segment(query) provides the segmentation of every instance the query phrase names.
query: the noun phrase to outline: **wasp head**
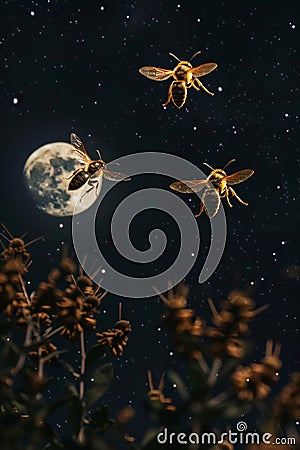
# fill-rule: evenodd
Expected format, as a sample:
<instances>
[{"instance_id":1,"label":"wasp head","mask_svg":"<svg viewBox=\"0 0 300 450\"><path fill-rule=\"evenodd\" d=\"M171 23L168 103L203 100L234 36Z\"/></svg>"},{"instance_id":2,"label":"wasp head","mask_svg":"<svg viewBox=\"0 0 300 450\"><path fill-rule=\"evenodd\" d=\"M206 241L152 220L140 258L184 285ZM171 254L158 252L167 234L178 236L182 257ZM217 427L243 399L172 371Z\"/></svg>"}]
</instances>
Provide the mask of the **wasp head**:
<instances>
[{"instance_id":1,"label":"wasp head","mask_svg":"<svg viewBox=\"0 0 300 450\"><path fill-rule=\"evenodd\" d=\"M212 171L208 178L209 180L212 184L217 183L224 177L226 176L226 174L224 170L220 169L216 169Z\"/></svg>"}]
</instances>

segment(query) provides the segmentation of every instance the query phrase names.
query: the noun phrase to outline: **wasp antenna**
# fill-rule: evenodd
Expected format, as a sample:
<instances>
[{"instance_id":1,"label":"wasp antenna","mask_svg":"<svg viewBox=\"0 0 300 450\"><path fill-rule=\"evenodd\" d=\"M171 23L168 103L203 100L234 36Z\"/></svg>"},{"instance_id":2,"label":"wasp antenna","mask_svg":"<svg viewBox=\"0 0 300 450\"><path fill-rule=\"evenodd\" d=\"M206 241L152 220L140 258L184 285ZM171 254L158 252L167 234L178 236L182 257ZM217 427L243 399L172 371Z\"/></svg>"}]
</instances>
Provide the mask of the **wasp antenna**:
<instances>
[{"instance_id":1,"label":"wasp antenna","mask_svg":"<svg viewBox=\"0 0 300 450\"><path fill-rule=\"evenodd\" d=\"M214 170L208 163L204 162L203 164L210 168L212 170Z\"/></svg>"},{"instance_id":2,"label":"wasp antenna","mask_svg":"<svg viewBox=\"0 0 300 450\"><path fill-rule=\"evenodd\" d=\"M182 61L177 57L177 56L172 53L169 53L169 55L173 57L180 62Z\"/></svg>"},{"instance_id":3,"label":"wasp antenna","mask_svg":"<svg viewBox=\"0 0 300 450\"><path fill-rule=\"evenodd\" d=\"M227 167L232 163L236 161L236 159L233 159L231 160L224 166L222 170L226 170L224 169Z\"/></svg>"},{"instance_id":4,"label":"wasp antenna","mask_svg":"<svg viewBox=\"0 0 300 450\"><path fill-rule=\"evenodd\" d=\"M44 236L39 236L41 237L38 237L25 244L24 247L27 247L32 244L42 239L43 237Z\"/></svg>"},{"instance_id":5,"label":"wasp antenna","mask_svg":"<svg viewBox=\"0 0 300 450\"><path fill-rule=\"evenodd\" d=\"M96 150L96 151L98 155L100 160L102 160L102 158L101 154L99 150Z\"/></svg>"},{"instance_id":6,"label":"wasp antenna","mask_svg":"<svg viewBox=\"0 0 300 450\"><path fill-rule=\"evenodd\" d=\"M2 228L5 230L11 239L14 239L14 237L8 229L2 222L1 224Z\"/></svg>"},{"instance_id":7,"label":"wasp antenna","mask_svg":"<svg viewBox=\"0 0 300 450\"><path fill-rule=\"evenodd\" d=\"M189 62L191 62L197 55L201 53L200 49L199 51L198 51L190 58Z\"/></svg>"}]
</instances>

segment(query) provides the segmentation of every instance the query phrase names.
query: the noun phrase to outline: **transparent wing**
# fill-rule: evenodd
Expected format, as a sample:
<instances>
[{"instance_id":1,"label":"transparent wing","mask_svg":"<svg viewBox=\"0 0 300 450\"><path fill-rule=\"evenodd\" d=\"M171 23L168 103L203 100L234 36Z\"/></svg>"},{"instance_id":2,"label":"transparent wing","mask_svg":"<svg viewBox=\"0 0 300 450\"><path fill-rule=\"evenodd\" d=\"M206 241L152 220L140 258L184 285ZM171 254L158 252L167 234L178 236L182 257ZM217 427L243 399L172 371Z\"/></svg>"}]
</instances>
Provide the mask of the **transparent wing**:
<instances>
[{"instance_id":1,"label":"transparent wing","mask_svg":"<svg viewBox=\"0 0 300 450\"><path fill-rule=\"evenodd\" d=\"M200 77L205 75L211 72L216 69L217 65L216 63L208 63L201 65L191 69L189 71L193 76L194 77Z\"/></svg>"},{"instance_id":2,"label":"transparent wing","mask_svg":"<svg viewBox=\"0 0 300 450\"><path fill-rule=\"evenodd\" d=\"M220 197L215 189L211 188L213 189L206 189L201 199L204 205L204 207L205 211L209 218L213 218L217 213L219 209L220 205Z\"/></svg>"},{"instance_id":3,"label":"transparent wing","mask_svg":"<svg viewBox=\"0 0 300 450\"><path fill-rule=\"evenodd\" d=\"M150 66L146 66L139 69L139 72L146 77L152 80L157 81L162 81L166 80L172 76L173 72L173 70L164 69Z\"/></svg>"},{"instance_id":4,"label":"transparent wing","mask_svg":"<svg viewBox=\"0 0 300 450\"><path fill-rule=\"evenodd\" d=\"M175 182L170 185L170 188L176 191L183 193L193 193L198 192L206 186L207 182L207 180L187 180L183 181L179 181Z\"/></svg>"},{"instance_id":5,"label":"transparent wing","mask_svg":"<svg viewBox=\"0 0 300 450\"><path fill-rule=\"evenodd\" d=\"M124 174L120 172L113 172L106 169L101 169L105 178L111 181L129 181L131 178Z\"/></svg>"},{"instance_id":6,"label":"transparent wing","mask_svg":"<svg viewBox=\"0 0 300 450\"><path fill-rule=\"evenodd\" d=\"M87 163L91 162L91 159L87 153L86 149L85 149L84 145L81 140L75 133L71 133L70 137L70 141L71 143L75 148L76 153L78 154L82 161L82 162Z\"/></svg>"},{"instance_id":7,"label":"transparent wing","mask_svg":"<svg viewBox=\"0 0 300 450\"><path fill-rule=\"evenodd\" d=\"M239 171L231 175L226 176L222 179L225 180L226 180L227 184L230 185L234 185L242 182L249 178L249 177L253 175L254 171L250 169L246 169Z\"/></svg>"}]
</instances>

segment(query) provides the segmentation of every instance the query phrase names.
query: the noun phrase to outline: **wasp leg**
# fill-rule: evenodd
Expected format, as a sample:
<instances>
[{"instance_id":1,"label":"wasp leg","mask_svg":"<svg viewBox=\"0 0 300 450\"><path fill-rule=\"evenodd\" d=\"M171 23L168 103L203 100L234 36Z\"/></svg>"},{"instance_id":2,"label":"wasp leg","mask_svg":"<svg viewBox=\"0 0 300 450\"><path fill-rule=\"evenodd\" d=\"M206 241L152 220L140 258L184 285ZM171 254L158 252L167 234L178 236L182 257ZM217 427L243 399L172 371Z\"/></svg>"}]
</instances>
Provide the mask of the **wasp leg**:
<instances>
[{"instance_id":1,"label":"wasp leg","mask_svg":"<svg viewBox=\"0 0 300 450\"><path fill-rule=\"evenodd\" d=\"M196 86L195 83L196 81L200 81L196 78L194 79L192 79L190 85L186 87L192 87L198 91L200 90L200 87Z\"/></svg>"},{"instance_id":2,"label":"wasp leg","mask_svg":"<svg viewBox=\"0 0 300 450\"><path fill-rule=\"evenodd\" d=\"M228 204L231 209L233 206L230 202L229 198L229 194L227 191L227 194L225 196Z\"/></svg>"},{"instance_id":3,"label":"wasp leg","mask_svg":"<svg viewBox=\"0 0 300 450\"><path fill-rule=\"evenodd\" d=\"M171 86L169 88L167 101L163 104L161 105L164 107L169 103L170 103L172 96L172 91L171 87L172 89L172 83Z\"/></svg>"},{"instance_id":4,"label":"wasp leg","mask_svg":"<svg viewBox=\"0 0 300 450\"><path fill-rule=\"evenodd\" d=\"M198 213L196 215L195 213L195 218L199 217L202 213L204 209L204 204L202 201L200 204L200 209Z\"/></svg>"},{"instance_id":5,"label":"wasp leg","mask_svg":"<svg viewBox=\"0 0 300 450\"><path fill-rule=\"evenodd\" d=\"M80 199L80 203L85 196L86 195L94 189L96 188L96 192L97 192L97 188L95 184L99 184L98 180L89 180L88 183L89 186L91 186L88 190L83 193Z\"/></svg>"},{"instance_id":6,"label":"wasp leg","mask_svg":"<svg viewBox=\"0 0 300 450\"><path fill-rule=\"evenodd\" d=\"M236 193L233 188L229 187L229 189L233 197L234 197L242 204L246 206L250 205L249 204L249 203L243 201Z\"/></svg>"},{"instance_id":7,"label":"wasp leg","mask_svg":"<svg viewBox=\"0 0 300 450\"><path fill-rule=\"evenodd\" d=\"M210 92L200 81L198 78L196 78L192 80L193 86L196 90L195 82L198 86L199 89L200 87L207 93L212 96L214 96L214 93Z\"/></svg>"}]
</instances>

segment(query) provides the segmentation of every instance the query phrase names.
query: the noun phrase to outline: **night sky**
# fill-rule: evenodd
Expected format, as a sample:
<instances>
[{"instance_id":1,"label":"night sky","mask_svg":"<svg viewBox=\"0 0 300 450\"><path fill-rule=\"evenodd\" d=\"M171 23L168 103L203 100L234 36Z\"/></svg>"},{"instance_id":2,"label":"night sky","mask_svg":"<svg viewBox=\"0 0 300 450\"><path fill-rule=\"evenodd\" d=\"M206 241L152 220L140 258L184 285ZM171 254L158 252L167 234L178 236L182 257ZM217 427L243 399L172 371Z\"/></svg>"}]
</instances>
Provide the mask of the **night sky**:
<instances>
[{"instance_id":1,"label":"night sky","mask_svg":"<svg viewBox=\"0 0 300 450\"><path fill-rule=\"evenodd\" d=\"M299 145L295 135L299 125L299 71L297 45L298 24L295 20L296 2L238 1L147 1L125 2L44 0L40 1L2 1L0 8L0 53L1 175L0 180L1 220L16 237L28 230L28 240L43 234L44 239L30 247L33 259L28 288L33 290L59 260L64 242L72 254L71 219L51 217L38 210L27 188L22 174L25 161L32 152L43 144L56 141L68 141L71 131L79 135L92 156L98 147L108 162L123 155L147 151L166 152L187 159L209 175L209 169L201 164L206 161L215 168L223 167L232 157L238 160L228 168L228 173L247 168L255 171L255 175L235 189L250 206L245 207L234 200L232 210L224 203L228 227L226 248L220 264L208 282L199 286L197 279L208 243L209 221L203 214L198 220L204 242L199 259L185 281L190 287L190 306L207 319L211 316L207 303L209 296L218 305L233 288L250 289L258 307L269 302L271 307L258 317L252 326L252 337L255 342L253 360L262 359L266 339L282 343L281 383L287 383L289 375L299 369L299 299L296 267L291 274L286 268L297 265L297 236ZM123 357L114 361L117 379L106 399L114 412L130 404L139 411L135 424L142 435L149 425L143 412L143 397L148 389L146 371L151 367L157 381L164 370L175 369L184 373L186 363L177 355L160 319L164 308L159 298L129 299L108 295L102 305L101 327L111 327L117 319L117 302L123 301L123 318L130 319L133 330ZM167 189L173 180L149 174L115 187L97 219L97 235L112 263L138 275L144 270L150 274L168 265L176 256L179 236L174 220L163 213L147 211L137 218L131 229L132 241L140 250L147 248L149 231L160 227L166 232L170 245L161 261L149 265L148 269L127 265L116 252L109 237L109 222L115 208L128 194L142 188L154 186ZM171 52L187 61L198 49L203 52L193 60L193 66L216 61L218 68L201 80L215 97L190 89L185 106L179 111L171 102L165 109L160 105L166 101L169 81L157 83L139 75L138 68L149 65L173 69L177 62L167 53ZM196 212L199 206L196 196L180 196ZM169 395L175 390L170 382L166 390Z\"/></svg>"}]
</instances>

